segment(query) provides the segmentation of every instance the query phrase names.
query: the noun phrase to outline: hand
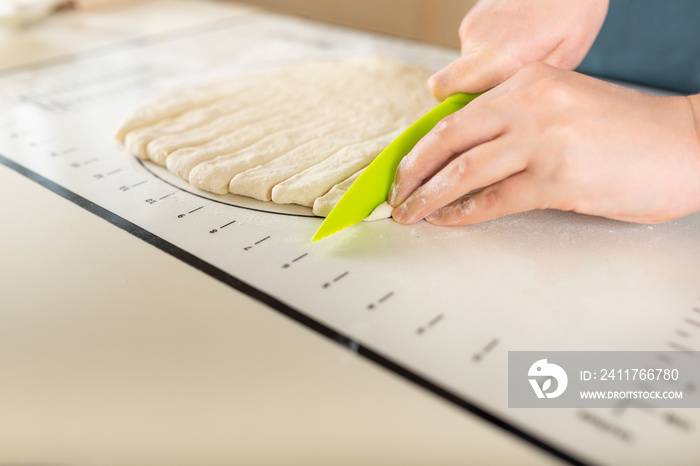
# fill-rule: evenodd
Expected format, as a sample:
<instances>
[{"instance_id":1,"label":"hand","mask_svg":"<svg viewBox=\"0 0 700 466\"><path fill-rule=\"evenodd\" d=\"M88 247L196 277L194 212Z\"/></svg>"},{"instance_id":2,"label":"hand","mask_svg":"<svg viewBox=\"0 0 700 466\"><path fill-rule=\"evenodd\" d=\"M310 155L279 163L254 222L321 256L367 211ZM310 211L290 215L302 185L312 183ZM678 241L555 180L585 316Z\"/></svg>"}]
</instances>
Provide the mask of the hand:
<instances>
[{"instance_id":1,"label":"hand","mask_svg":"<svg viewBox=\"0 0 700 466\"><path fill-rule=\"evenodd\" d=\"M461 110L441 121L400 163L388 202L396 207L392 216L401 223L410 224L423 218L436 225L464 225L526 210L553 208L629 221L650 223L670 220L700 210L700 129L693 116L693 97L657 97L626 89L584 75L543 64L534 64L526 67L509 80L477 98ZM470 197L462 196L485 185L489 187ZM700 117L696 100L696 118Z\"/></svg>"},{"instance_id":2,"label":"hand","mask_svg":"<svg viewBox=\"0 0 700 466\"><path fill-rule=\"evenodd\" d=\"M570 70L578 66L585 56L602 26L608 8L608 0L563 1L559 0L480 0L464 18L459 31L461 42L461 57L434 75L428 84L434 96L441 100L456 92L476 93L492 88L504 81L528 64L539 61Z\"/></svg>"}]
</instances>

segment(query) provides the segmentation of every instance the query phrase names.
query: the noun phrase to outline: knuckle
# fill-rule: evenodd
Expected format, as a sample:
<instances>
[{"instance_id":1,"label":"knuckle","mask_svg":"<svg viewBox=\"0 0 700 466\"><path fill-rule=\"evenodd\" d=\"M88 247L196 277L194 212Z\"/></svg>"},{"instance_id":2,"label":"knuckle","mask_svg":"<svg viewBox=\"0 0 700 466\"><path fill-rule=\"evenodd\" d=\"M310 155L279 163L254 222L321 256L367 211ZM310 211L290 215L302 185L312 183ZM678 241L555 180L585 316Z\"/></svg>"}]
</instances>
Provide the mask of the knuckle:
<instances>
[{"instance_id":1,"label":"knuckle","mask_svg":"<svg viewBox=\"0 0 700 466\"><path fill-rule=\"evenodd\" d=\"M435 126L433 130L434 136L438 138L442 138L451 128L454 123L454 118L453 114L445 117Z\"/></svg>"},{"instance_id":2,"label":"knuckle","mask_svg":"<svg viewBox=\"0 0 700 466\"><path fill-rule=\"evenodd\" d=\"M501 196L499 190L494 186L485 189L482 196L483 202L483 207L493 211L497 210Z\"/></svg>"},{"instance_id":3,"label":"knuckle","mask_svg":"<svg viewBox=\"0 0 700 466\"><path fill-rule=\"evenodd\" d=\"M469 17L470 16L465 16L462 20L458 29L458 35L459 39L463 42L466 41L469 36L471 21Z\"/></svg>"},{"instance_id":4,"label":"knuckle","mask_svg":"<svg viewBox=\"0 0 700 466\"><path fill-rule=\"evenodd\" d=\"M451 175L457 178L461 179L469 175L470 171L472 167L472 163L470 159L466 156L462 156L455 159L451 164Z\"/></svg>"},{"instance_id":5,"label":"knuckle","mask_svg":"<svg viewBox=\"0 0 700 466\"><path fill-rule=\"evenodd\" d=\"M437 220L441 225L450 226L455 226L468 224L473 216L476 205L473 197L467 197L456 201L444 207L439 210Z\"/></svg>"},{"instance_id":6,"label":"knuckle","mask_svg":"<svg viewBox=\"0 0 700 466\"><path fill-rule=\"evenodd\" d=\"M446 74L446 70L439 70L431 76L428 82L428 87L434 94L446 88L448 81Z\"/></svg>"},{"instance_id":7,"label":"knuckle","mask_svg":"<svg viewBox=\"0 0 700 466\"><path fill-rule=\"evenodd\" d=\"M573 88L564 80L556 78L550 78L547 83L548 87L547 96L548 103L556 108L569 108L573 106L575 97Z\"/></svg>"},{"instance_id":8,"label":"knuckle","mask_svg":"<svg viewBox=\"0 0 700 466\"><path fill-rule=\"evenodd\" d=\"M471 197L473 205L472 207L472 211L479 211L479 216L483 219L500 217L505 214L503 212L502 200L503 194L497 185L494 185L486 188L481 192Z\"/></svg>"},{"instance_id":9,"label":"knuckle","mask_svg":"<svg viewBox=\"0 0 700 466\"><path fill-rule=\"evenodd\" d=\"M421 141L420 142L422 146L432 145L440 154L453 154L454 152L452 133L453 128L455 124L455 119L454 115L449 115L439 122L433 129L430 134L430 137Z\"/></svg>"}]
</instances>

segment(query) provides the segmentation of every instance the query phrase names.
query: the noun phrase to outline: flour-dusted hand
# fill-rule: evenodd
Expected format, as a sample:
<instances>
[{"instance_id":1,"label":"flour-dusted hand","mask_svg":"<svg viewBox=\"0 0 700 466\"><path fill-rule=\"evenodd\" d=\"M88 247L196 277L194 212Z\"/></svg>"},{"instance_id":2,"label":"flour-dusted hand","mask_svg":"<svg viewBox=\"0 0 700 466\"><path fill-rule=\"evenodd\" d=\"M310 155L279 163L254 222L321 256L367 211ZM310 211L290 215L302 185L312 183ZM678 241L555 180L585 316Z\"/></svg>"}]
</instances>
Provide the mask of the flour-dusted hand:
<instances>
[{"instance_id":1,"label":"flour-dusted hand","mask_svg":"<svg viewBox=\"0 0 700 466\"><path fill-rule=\"evenodd\" d=\"M471 224L504 215L535 209L553 208L635 222L662 222L700 210L700 95L691 97L657 97L630 90L573 72L538 63L526 67L504 83L479 97L463 109L441 121L401 162L390 198L396 220L407 225L424 218L437 225L456 225ZM489 187L470 197L462 196L485 185Z\"/></svg>"},{"instance_id":2,"label":"flour-dusted hand","mask_svg":"<svg viewBox=\"0 0 700 466\"><path fill-rule=\"evenodd\" d=\"M591 46L603 23L608 8L608 0L583 0L579 1L547 0L480 0L463 19L459 32L461 43L461 57L434 75L428 82L433 95L441 100L456 92L466 92L473 93L483 91L499 84L528 64L539 61L570 70L579 65Z\"/></svg>"}]
</instances>

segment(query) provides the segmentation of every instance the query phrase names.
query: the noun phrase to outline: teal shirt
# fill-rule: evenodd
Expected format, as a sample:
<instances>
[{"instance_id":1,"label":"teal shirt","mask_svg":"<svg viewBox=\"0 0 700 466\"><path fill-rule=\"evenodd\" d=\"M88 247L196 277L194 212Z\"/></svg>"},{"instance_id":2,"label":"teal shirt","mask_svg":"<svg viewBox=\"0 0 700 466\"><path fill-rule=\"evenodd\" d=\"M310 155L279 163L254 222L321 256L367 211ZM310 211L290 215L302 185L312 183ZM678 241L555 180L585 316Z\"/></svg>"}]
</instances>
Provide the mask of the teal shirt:
<instances>
[{"instance_id":1,"label":"teal shirt","mask_svg":"<svg viewBox=\"0 0 700 466\"><path fill-rule=\"evenodd\" d=\"M585 73L627 81L689 94L700 93L700 0L610 0L609 11L599 35L578 70Z\"/></svg>"}]
</instances>

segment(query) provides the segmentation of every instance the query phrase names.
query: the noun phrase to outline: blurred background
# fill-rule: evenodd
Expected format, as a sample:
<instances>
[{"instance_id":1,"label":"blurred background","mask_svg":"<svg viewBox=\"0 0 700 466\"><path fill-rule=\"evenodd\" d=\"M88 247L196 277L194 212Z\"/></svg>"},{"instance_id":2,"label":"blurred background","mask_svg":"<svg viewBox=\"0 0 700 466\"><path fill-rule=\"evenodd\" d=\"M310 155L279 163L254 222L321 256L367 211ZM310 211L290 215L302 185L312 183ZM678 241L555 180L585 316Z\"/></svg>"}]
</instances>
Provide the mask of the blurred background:
<instances>
[{"instance_id":1,"label":"blurred background","mask_svg":"<svg viewBox=\"0 0 700 466\"><path fill-rule=\"evenodd\" d=\"M238 0L237 2L265 8L272 11L295 15L320 21L372 31L439 45L459 48L457 32L461 20L477 0ZM27 24L33 23L57 9L62 10L76 9L97 11L108 10L118 4L135 7L148 3L146 0L0 0L0 25L11 22ZM230 0L219 0L221 4Z\"/></svg>"}]
</instances>

